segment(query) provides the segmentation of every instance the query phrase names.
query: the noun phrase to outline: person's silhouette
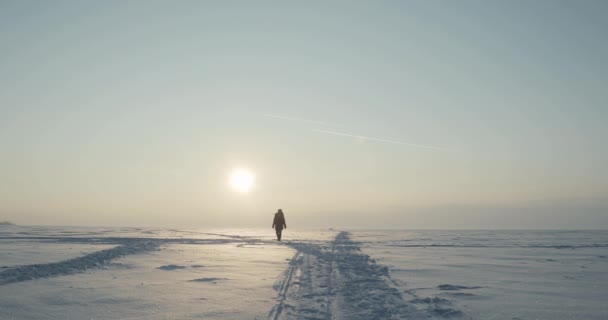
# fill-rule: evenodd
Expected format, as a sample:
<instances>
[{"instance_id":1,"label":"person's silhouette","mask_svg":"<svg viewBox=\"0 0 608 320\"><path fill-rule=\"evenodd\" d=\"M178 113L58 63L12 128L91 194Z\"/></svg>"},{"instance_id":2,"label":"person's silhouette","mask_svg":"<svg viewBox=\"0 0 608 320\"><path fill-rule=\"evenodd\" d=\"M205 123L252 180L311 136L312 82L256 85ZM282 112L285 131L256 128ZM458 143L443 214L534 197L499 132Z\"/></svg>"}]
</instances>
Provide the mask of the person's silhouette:
<instances>
[{"instance_id":1,"label":"person's silhouette","mask_svg":"<svg viewBox=\"0 0 608 320\"><path fill-rule=\"evenodd\" d=\"M287 228L284 215L282 209L277 209L279 210L275 213L272 227L275 229L278 241L281 241L282 231L282 230Z\"/></svg>"}]
</instances>

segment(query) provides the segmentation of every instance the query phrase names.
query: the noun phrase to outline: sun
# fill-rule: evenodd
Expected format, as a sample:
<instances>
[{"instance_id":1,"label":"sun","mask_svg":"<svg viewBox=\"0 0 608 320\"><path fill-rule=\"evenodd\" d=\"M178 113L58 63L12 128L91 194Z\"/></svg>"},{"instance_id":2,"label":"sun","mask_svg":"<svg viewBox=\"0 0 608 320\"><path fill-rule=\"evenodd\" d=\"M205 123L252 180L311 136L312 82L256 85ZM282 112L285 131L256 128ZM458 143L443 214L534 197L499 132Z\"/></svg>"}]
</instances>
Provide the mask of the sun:
<instances>
[{"instance_id":1,"label":"sun","mask_svg":"<svg viewBox=\"0 0 608 320\"><path fill-rule=\"evenodd\" d=\"M235 169L230 176L230 184L233 189L238 192L242 192L244 193L249 191L253 186L254 178L253 174L249 171L245 169Z\"/></svg>"}]
</instances>

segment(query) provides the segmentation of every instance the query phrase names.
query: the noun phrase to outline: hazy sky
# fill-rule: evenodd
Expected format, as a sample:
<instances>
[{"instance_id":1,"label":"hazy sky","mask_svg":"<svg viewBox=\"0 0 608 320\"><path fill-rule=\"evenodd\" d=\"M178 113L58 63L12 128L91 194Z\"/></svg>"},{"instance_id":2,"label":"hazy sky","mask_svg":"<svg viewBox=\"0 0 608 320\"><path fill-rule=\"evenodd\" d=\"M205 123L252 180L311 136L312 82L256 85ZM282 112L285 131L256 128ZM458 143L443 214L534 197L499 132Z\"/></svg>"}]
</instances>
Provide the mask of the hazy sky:
<instances>
[{"instance_id":1,"label":"hazy sky","mask_svg":"<svg viewBox=\"0 0 608 320\"><path fill-rule=\"evenodd\" d=\"M608 228L608 2L599 1L424 1L239 1L0 1L0 218L23 224L182 226L196 227L243 226L270 228L275 209L284 208L289 227L478 228ZM247 168L255 177L254 187L246 194L230 189L229 174L236 168Z\"/></svg>"}]
</instances>

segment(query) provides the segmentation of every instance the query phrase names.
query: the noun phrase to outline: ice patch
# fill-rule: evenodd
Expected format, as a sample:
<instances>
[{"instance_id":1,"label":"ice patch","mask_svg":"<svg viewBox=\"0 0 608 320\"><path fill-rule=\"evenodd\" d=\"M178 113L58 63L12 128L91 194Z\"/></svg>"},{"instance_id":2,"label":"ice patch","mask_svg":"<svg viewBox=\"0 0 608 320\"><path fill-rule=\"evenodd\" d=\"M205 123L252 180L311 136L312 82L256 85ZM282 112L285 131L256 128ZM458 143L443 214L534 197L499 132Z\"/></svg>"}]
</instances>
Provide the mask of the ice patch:
<instances>
[{"instance_id":1,"label":"ice patch","mask_svg":"<svg viewBox=\"0 0 608 320\"><path fill-rule=\"evenodd\" d=\"M215 282L225 280L230 280L226 278L224 278L209 277L207 278L200 278L191 280L189 281L196 282Z\"/></svg>"},{"instance_id":2,"label":"ice patch","mask_svg":"<svg viewBox=\"0 0 608 320\"><path fill-rule=\"evenodd\" d=\"M186 266L176 265L170 264L172 265L167 265L159 267L157 268L159 269L167 271L173 270L184 269L186 268Z\"/></svg>"},{"instance_id":3,"label":"ice patch","mask_svg":"<svg viewBox=\"0 0 608 320\"><path fill-rule=\"evenodd\" d=\"M478 286L471 287L456 285L447 284L443 284L438 286L438 289L446 291L453 291L467 289L476 289L483 288Z\"/></svg>"},{"instance_id":4,"label":"ice patch","mask_svg":"<svg viewBox=\"0 0 608 320\"><path fill-rule=\"evenodd\" d=\"M431 297L428 297L424 298L419 298L410 300L409 302L413 303L422 304L441 304L441 303L445 304L449 304L452 303L448 300L443 298L437 297L429 298Z\"/></svg>"},{"instance_id":5,"label":"ice patch","mask_svg":"<svg viewBox=\"0 0 608 320\"><path fill-rule=\"evenodd\" d=\"M476 295L471 293L459 292L450 292L449 294L450 296L459 297L476 297Z\"/></svg>"}]
</instances>

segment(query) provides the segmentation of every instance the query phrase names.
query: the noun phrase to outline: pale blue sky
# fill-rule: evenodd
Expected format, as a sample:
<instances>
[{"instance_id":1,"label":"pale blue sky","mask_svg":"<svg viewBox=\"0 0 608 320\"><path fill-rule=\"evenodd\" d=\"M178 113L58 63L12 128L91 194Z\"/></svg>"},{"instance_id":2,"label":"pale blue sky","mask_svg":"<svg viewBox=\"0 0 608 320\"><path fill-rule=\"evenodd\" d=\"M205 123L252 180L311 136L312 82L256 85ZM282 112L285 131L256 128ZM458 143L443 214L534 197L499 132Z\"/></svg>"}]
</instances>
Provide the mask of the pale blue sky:
<instances>
[{"instance_id":1,"label":"pale blue sky","mask_svg":"<svg viewBox=\"0 0 608 320\"><path fill-rule=\"evenodd\" d=\"M604 1L372 1L363 2L161 1L0 1L0 218L26 224L197 226L267 226L275 210L281 206L294 227L510 228L608 228L608 125L608 60L608 4ZM247 167L256 177L253 190L245 195L230 190L227 177L235 167ZM332 134L326 131L378 139L364 139ZM418 148L404 143L436 147L440 149Z\"/></svg>"}]
</instances>

